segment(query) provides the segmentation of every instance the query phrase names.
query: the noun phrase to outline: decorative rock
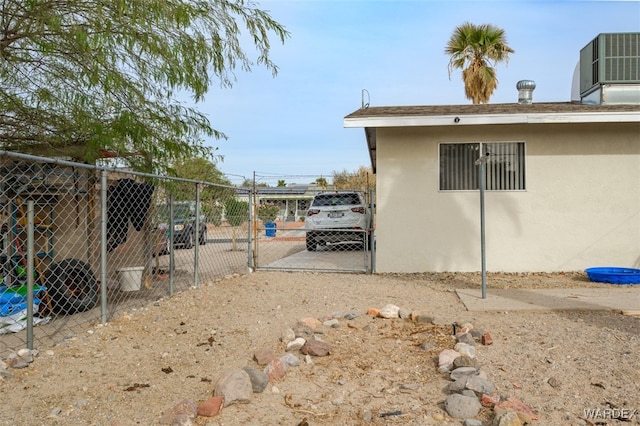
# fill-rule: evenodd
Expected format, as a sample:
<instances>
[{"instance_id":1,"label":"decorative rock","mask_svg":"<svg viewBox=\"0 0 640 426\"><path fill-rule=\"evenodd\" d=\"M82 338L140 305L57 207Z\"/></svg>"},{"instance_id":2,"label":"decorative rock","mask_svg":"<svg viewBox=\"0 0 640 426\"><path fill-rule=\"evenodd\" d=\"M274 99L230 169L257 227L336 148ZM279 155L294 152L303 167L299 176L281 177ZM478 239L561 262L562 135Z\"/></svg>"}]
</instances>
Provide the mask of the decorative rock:
<instances>
[{"instance_id":1,"label":"decorative rock","mask_svg":"<svg viewBox=\"0 0 640 426\"><path fill-rule=\"evenodd\" d=\"M299 337L292 341L287 344L286 351L294 351L298 350L303 347L306 342L305 338Z\"/></svg>"},{"instance_id":2,"label":"decorative rock","mask_svg":"<svg viewBox=\"0 0 640 426\"><path fill-rule=\"evenodd\" d=\"M466 367L473 367L477 369L479 368L478 362L474 359L473 359L466 355L461 355L454 360L453 364L453 368Z\"/></svg>"},{"instance_id":3,"label":"decorative rock","mask_svg":"<svg viewBox=\"0 0 640 426\"><path fill-rule=\"evenodd\" d=\"M400 308L398 306L391 304L387 304L380 310L379 315L379 316L383 318L390 319L399 318L399 312Z\"/></svg>"},{"instance_id":4,"label":"decorative rock","mask_svg":"<svg viewBox=\"0 0 640 426\"><path fill-rule=\"evenodd\" d=\"M476 356L476 352L475 347L466 343L457 343L454 349L462 355L465 355L471 358L475 358Z\"/></svg>"},{"instance_id":5,"label":"decorative rock","mask_svg":"<svg viewBox=\"0 0 640 426\"><path fill-rule=\"evenodd\" d=\"M460 356L460 353L454 350L450 349L446 349L440 352L439 357L438 364L439 368L448 368L444 371L449 371L453 365L455 359Z\"/></svg>"},{"instance_id":6,"label":"decorative rock","mask_svg":"<svg viewBox=\"0 0 640 426\"><path fill-rule=\"evenodd\" d=\"M474 328L473 324L467 321L459 321L461 322L456 322L456 323L460 329L465 329L466 331L464 332L469 332L474 329Z\"/></svg>"},{"instance_id":7,"label":"decorative rock","mask_svg":"<svg viewBox=\"0 0 640 426\"><path fill-rule=\"evenodd\" d=\"M249 375L253 392L255 393L259 393L263 392L270 380L268 375L263 371L258 370L249 366L246 366L242 369Z\"/></svg>"},{"instance_id":8,"label":"decorative rock","mask_svg":"<svg viewBox=\"0 0 640 426\"><path fill-rule=\"evenodd\" d=\"M523 423L517 413L512 411L508 411L495 416L493 423L492 422L493 426L522 426Z\"/></svg>"},{"instance_id":9,"label":"decorative rock","mask_svg":"<svg viewBox=\"0 0 640 426\"><path fill-rule=\"evenodd\" d=\"M28 361L21 357L17 357L9 360L9 366L14 369L20 369L28 367L29 363Z\"/></svg>"},{"instance_id":10,"label":"decorative rock","mask_svg":"<svg viewBox=\"0 0 640 426\"><path fill-rule=\"evenodd\" d=\"M280 335L280 340L286 344L292 341L296 338L295 332L290 328L287 328L282 331L281 337Z\"/></svg>"},{"instance_id":11,"label":"decorative rock","mask_svg":"<svg viewBox=\"0 0 640 426\"><path fill-rule=\"evenodd\" d=\"M259 365L265 365L269 363L272 359L276 357L276 353L273 350L265 348L261 348L263 349L259 349L254 352L254 359L257 363Z\"/></svg>"},{"instance_id":12,"label":"decorative rock","mask_svg":"<svg viewBox=\"0 0 640 426\"><path fill-rule=\"evenodd\" d=\"M295 338L301 337L307 339L312 336L313 336L314 332L309 326L302 322L298 322L293 328L294 334L295 334Z\"/></svg>"},{"instance_id":13,"label":"decorative rock","mask_svg":"<svg viewBox=\"0 0 640 426\"><path fill-rule=\"evenodd\" d=\"M433 316L428 315L418 312L412 312L411 315L410 319L414 322L421 323L429 323L433 324L435 320Z\"/></svg>"},{"instance_id":14,"label":"decorative rock","mask_svg":"<svg viewBox=\"0 0 640 426\"><path fill-rule=\"evenodd\" d=\"M485 333L484 330L480 329L473 328L470 332L473 338L478 342L482 341L481 340L482 335Z\"/></svg>"},{"instance_id":15,"label":"decorative rock","mask_svg":"<svg viewBox=\"0 0 640 426\"><path fill-rule=\"evenodd\" d=\"M475 341L471 335L470 333L459 333L461 334L456 334L455 338L458 343L464 343L468 344L472 346L475 346Z\"/></svg>"},{"instance_id":16,"label":"decorative rock","mask_svg":"<svg viewBox=\"0 0 640 426\"><path fill-rule=\"evenodd\" d=\"M471 397L458 394L452 394L447 397L444 402L444 408L451 417L461 419L471 418L476 416L481 409L481 405L477 398L478 397Z\"/></svg>"},{"instance_id":17,"label":"decorative rock","mask_svg":"<svg viewBox=\"0 0 640 426\"><path fill-rule=\"evenodd\" d=\"M219 396L224 398L224 405L225 407L235 403L248 403L253 392L251 380L248 373L243 370L229 370L222 373L215 385L214 396ZM273 362L281 362L277 358L271 361Z\"/></svg>"},{"instance_id":18,"label":"decorative rock","mask_svg":"<svg viewBox=\"0 0 640 426\"><path fill-rule=\"evenodd\" d=\"M330 355L332 349L330 345L324 342L317 340L308 340L301 349L301 352L306 355L318 356L319 357Z\"/></svg>"},{"instance_id":19,"label":"decorative rock","mask_svg":"<svg viewBox=\"0 0 640 426\"><path fill-rule=\"evenodd\" d=\"M186 425L191 424L191 420L196 418L198 410L197 405L193 400L185 399L179 403L170 411L164 414L159 421L159 424L180 425Z\"/></svg>"},{"instance_id":20,"label":"decorative rock","mask_svg":"<svg viewBox=\"0 0 640 426\"><path fill-rule=\"evenodd\" d=\"M466 388L466 384L468 379L467 375L459 378L454 382L449 385L449 391L453 393L462 393ZM475 392L474 395L475 397Z\"/></svg>"},{"instance_id":21,"label":"decorative rock","mask_svg":"<svg viewBox=\"0 0 640 426\"><path fill-rule=\"evenodd\" d=\"M265 367L264 372L268 376L270 381L277 381L283 378L285 374L286 370L280 359L275 358Z\"/></svg>"},{"instance_id":22,"label":"decorative rock","mask_svg":"<svg viewBox=\"0 0 640 426\"><path fill-rule=\"evenodd\" d=\"M491 345L493 342L493 340L490 333L488 332L486 332L482 334L481 341L482 345Z\"/></svg>"},{"instance_id":23,"label":"decorative rock","mask_svg":"<svg viewBox=\"0 0 640 426\"><path fill-rule=\"evenodd\" d=\"M405 308L400 307L398 314L399 318L404 319L410 319L411 315L411 311Z\"/></svg>"},{"instance_id":24,"label":"decorative rock","mask_svg":"<svg viewBox=\"0 0 640 426\"><path fill-rule=\"evenodd\" d=\"M482 426L482 421L475 419L466 419L464 423L464 426Z\"/></svg>"},{"instance_id":25,"label":"decorative rock","mask_svg":"<svg viewBox=\"0 0 640 426\"><path fill-rule=\"evenodd\" d=\"M300 365L300 361L295 355L291 353L287 353L280 357L280 360L284 367L285 367L285 371L290 367L295 367Z\"/></svg>"},{"instance_id":26,"label":"decorative rock","mask_svg":"<svg viewBox=\"0 0 640 426\"><path fill-rule=\"evenodd\" d=\"M560 387L561 383L560 382L557 378L553 377L550 377L547 382L551 387L555 388Z\"/></svg>"},{"instance_id":27,"label":"decorative rock","mask_svg":"<svg viewBox=\"0 0 640 426\"><path fill-rule=\"evenodd\" d=\"M18 350L17 355L22 358L28 362L33 362L33 355L38 351L23 348L23 349Z\"/></svg>"},{"instance_id":28,"label":"decorative rock","mask_svg":"<svg viewBox=\"0 0 640 426\"><path fill-rule=\"evenodd\" d=\"M375 317L379 316L380 312L378 309L374 308L369 308L367 311L367 315L370 315Z\"/></svg>"},{"instance_id":29,"label":"decorative rock","mask_svg":"<svg viewBox=\"0 0 640 426\"><path fill-rule=\"evenodd\" d=\"M323 326L332 328L336 328L339 327L340 324L338 320L336 319L332 319L323 322Z\"/></svg>"},{"instance_id":30,"label":"decorative rock","mask_svg":"<svg viewBox=\"0 0 640 426\"><path fill-rule=\"evenodd\" d=\"M357 312L351 312L344 315L344 318L348 320L352 320L360 316L361 315Z\"/></svg>"},{"instance_id":31,"label":"decorative rock","mask_svg":"<svg viewBox=\"0 0 640 426\"><path fill-rule=\"evenodd\" d=\"M222 397L213 397L201 402L197 406L197 416L212 417L218 414L221 410L224 400Z\"/></svg>"},{"instance_id":32,"label":"decorative rock","mask_svg":"<svg viewBox=\"0 0 640 426\"><path fill-rule=\"evenodd\" d=\"M477 372L476 368L472 367L459 367L461 368L457 368L450 373L450 379L454 381L455 381L462 377L467 377L476 374Z\"/></svg>"},{"instance_id":33,"label":"decorative rock","mask_svg":"<svg viewBox=\"0 0 640 426\"><path fill-rule=\"evenodd\" d=\"M461 392L462 395L472 397L477 397L477 396L474 391L467 389L466 389Z\"/></svg>"},{"instance_id":34,"label":"decorative rock","mask_svg":"<svg viewBox=\"0 0 640 426\"><path fill-rule=\"evenodd\" d=\"M492 382L478 375L474 375L468 379L466 384L466 388L475 392L480 395L484 394L488 395L492 395L496 391L495 386Z\"/></svg>"},{"instance_id":35,"label":"decorative rock","mask_svg":"<svg viewBox=\"0 0 640 426\"><path fill-rule=\"evenodd\" d=\"M312 330L315 330L320 324L318 320L314 318L311 317L301 318L300 322L304 324Z\"/></svg>"}]
</instances>

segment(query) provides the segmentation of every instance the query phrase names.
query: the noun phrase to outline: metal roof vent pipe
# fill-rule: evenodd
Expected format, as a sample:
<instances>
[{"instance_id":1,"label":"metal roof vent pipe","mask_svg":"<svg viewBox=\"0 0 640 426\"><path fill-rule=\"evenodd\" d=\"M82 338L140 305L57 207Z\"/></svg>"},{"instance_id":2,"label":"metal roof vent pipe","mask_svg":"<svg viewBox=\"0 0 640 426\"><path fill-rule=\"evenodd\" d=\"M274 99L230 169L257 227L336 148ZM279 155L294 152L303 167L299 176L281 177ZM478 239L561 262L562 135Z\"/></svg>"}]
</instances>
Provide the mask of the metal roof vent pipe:
<instances>
[{"instance_id":1,"label":"metal roof vent pipe","mask_svg":"<svg viewBox=\"0 0 640 426\"><path fill-rule=\"evenodd\" d=\"M536 86L535 82L531 80L522 80L518 82L516 86L519 92L518 97L518 104L532 104L532 93Z\"/></svg>"}]
</instances>

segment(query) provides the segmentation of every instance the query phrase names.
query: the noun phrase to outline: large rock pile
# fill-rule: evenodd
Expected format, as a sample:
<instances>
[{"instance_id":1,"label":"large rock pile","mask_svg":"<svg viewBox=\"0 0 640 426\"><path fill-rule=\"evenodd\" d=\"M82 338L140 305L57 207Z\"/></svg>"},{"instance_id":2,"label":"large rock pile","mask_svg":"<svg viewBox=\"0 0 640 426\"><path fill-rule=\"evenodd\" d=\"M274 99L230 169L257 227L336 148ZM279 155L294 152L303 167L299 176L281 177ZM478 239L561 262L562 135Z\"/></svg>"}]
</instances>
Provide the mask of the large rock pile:
<instances>
[{"instance_id":1,"label":"large rock pile","mask_svg":"<svg viewBox=\"0 0 640 426\"><path fill-rule=\"evenodd\" d=\"M439 353L438 368L441 373L447 374L452 383L448 386L449 393L444 402L444 408L451 417L458 419L464 419L464 426L482 426L482 421L475 419L483 406L494 409L493 426L520 426L529 424L538 418L532 410L516 398L497 395L495 387L481 368L476 358L476 342L487 346L493 343L490 333L474 328L471 323L454 323L453 328L456 343L454 349L445 349Z\"/></svg>"}]
</instances>

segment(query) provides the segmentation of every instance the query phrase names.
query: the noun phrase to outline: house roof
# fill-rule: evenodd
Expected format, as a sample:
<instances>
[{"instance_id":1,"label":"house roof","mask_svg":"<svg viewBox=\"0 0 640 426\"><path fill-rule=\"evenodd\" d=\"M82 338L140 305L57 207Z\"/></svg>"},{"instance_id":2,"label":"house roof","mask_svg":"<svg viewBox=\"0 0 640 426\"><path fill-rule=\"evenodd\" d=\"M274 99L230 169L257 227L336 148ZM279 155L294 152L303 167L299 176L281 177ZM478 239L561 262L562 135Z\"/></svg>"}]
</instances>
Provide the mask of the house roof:
<instances>
[{"instance_id":1,"label":"house roof","mask_svg":"<svg viewBox=\"0 0 640 426\"><path fill-rule=\"evenodd\" d=\"M555 103L535 103L527 104L513 103L505 104L406 106L387 106L362 108L344 117L344 127L351 128L364 127L373 171L376 172L376 129L380 127L441 126L452 126L479 125L565 123L622 122L633 122L640 123L640 105L629 104L605 105L584 104L573 102L559 102Z\"/></svg>"}]
</instances>

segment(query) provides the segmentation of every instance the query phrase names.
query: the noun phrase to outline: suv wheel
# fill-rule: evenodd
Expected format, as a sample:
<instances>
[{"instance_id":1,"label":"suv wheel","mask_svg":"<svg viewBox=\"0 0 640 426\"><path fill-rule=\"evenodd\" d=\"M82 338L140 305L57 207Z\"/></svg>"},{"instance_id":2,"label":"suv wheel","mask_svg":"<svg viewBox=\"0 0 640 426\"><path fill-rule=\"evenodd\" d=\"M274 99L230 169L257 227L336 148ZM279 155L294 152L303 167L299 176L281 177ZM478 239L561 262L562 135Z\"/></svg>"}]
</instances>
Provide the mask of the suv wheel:
<instances>
[{"instance_id":1,"label":"suv wheel","mask_svg":"<svg viewBox=\"0 0 640 426\"><path fill-rule=\"evenodd\" d=\"M306 238L306 247L307 251L316 251L317 246L317 242L316 242L314 237L309 235L307 235Z\"/></svg>"},{"instance_id":2,"label":"suv wheel","mask_svg":"<svg viewBox=\"0 0 640 426\"><path fill-rule=\"evenodd\" d=\"M184 248L186 249L190 249L193 247L194 243L194 237L192 233L191 232L187 234L186 242L185 240L184 244Z\"/></svg>"}]
</instances>

